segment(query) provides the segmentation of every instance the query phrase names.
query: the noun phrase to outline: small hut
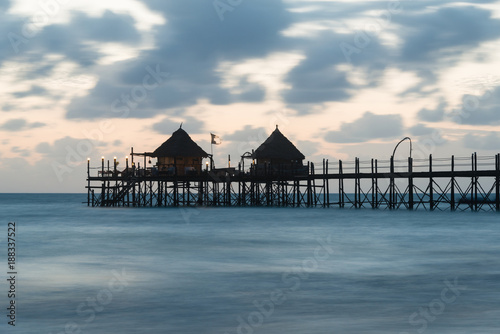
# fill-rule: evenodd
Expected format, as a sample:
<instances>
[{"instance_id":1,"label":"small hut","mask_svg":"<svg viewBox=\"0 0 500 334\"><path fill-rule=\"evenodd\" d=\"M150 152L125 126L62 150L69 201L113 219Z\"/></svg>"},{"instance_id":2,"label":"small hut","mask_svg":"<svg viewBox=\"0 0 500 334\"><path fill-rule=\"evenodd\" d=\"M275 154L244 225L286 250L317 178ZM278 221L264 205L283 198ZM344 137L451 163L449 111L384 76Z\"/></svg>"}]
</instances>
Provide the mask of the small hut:
<instances>
[{"instance_id":1,"label":"small hut","mask_svg":"<svg viewBox=\"0 0 500 334\"><path fill-rule=\"evenodd\" d=\"M209 156L204 150L193 141L186 131L184 131L181 127L173 133L171 137L155 150L150 156L158 158L157 166L160 174L168 173L166 174L188 175L199 174L202 169L202 160Z\"/></svg>"},{"instance_id":2,"label":"small hut","mask_svg":"<svg viewBox=\"0 0 500 334\"><path fill-rule=\"evenodd\" d=\"M305 157L295 146L289 139L287 139L279 130L277 125L276 128L263 144L262 144L253 152L252 157L256 162L258 169L261 169L265 166L270 166L275 171L279 170L284 171L298 170L303 168L303 161Z\"/></svg>"}]
</instances>

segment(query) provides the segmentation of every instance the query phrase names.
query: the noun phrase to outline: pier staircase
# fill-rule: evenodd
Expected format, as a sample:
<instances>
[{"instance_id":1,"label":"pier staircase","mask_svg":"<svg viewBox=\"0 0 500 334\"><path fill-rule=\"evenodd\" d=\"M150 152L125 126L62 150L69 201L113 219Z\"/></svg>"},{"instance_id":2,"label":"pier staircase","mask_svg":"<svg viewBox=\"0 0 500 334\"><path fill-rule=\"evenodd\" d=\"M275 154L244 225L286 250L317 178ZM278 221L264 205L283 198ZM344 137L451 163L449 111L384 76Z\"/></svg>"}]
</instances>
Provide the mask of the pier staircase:
<instances>
[{"instance_id":1,"label":"pier staircase","mask_svg":"<svg viewBox=\"0 0 500 334\"><path fill-rule=\"evenodd\" d=\"M120 182L113 186L107 187L105 192L104 187L100 197L96 201L96 206L108 207L115 206L119 206L123 204L125 200L126 195L130 193L130 192L136 185L138 179L132 179L128 180L124 180Z\"/></svg>"}]
</instances>

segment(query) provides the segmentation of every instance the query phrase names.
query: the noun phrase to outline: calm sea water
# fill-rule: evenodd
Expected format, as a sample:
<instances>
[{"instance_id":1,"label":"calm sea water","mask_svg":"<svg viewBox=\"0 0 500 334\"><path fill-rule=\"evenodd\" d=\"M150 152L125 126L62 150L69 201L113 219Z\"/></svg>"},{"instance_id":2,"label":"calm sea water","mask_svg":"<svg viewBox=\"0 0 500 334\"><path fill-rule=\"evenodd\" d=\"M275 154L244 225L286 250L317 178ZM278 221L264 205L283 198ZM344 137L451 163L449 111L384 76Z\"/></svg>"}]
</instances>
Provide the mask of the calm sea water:
<instances>
[{"instance_id":1,"label":"calm sea water","mask_svg":"<svg viewBox=\"0 0 500 334\"><path fill-rule=\"evenodd\" d=\"M350 333L499 333L500 324L500 215L493 213L469 213L320 209L232 208L154 209L88 208L81 202L86 200L86 195L1 194L0 199L2 249L6 248L7 222L17 222L17 317L15 329L7 325L7 285L4 278L0 286L1 319L0 332L5 333L246 333ZM7 274L5 250L2 257L2 278Z\"/></svg>"}]
</instances>

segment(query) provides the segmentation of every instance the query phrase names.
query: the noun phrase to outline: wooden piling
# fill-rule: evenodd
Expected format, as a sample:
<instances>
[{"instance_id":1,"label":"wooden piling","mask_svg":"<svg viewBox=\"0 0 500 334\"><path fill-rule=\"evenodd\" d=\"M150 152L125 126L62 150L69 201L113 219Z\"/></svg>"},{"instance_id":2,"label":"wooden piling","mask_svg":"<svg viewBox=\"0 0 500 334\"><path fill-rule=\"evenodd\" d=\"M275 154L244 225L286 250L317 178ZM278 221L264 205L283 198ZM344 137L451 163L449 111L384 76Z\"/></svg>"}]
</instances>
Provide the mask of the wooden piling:
<instances>
[{"instance_id":1,"label":"wooden piling","mask_svg":"<svg viewBox=\"0 0 500 334\"><path fill-rule=\"evenodd\" d=\"M344 178L343 171L342 160L339 160L339 206L340 208L344 208Z\"/></svg>"},{"instance_id":2,"label":"wooden piling","mask_svg":"<svg viewBox=\"0 0 500 334\"><path fill-rule=\"evenodd\" d=\"M432 175L432 154L430 154L429 157L429 176L430 174L429 181L429 199L430 209L431 211L434 210L434 188L433 190L434 183Z\"/></svg>"},{"instance_id":3,"label":"wooden piling","mask_svg":"<svg viewBox=\"0 0 500 334\"><path fill-rule=\"evenodd\" d=\"M452 155L451 160L451 174L450 193L451 191L450 197L450 201L451 211L455 211L456 210L455 191L455 157L456 156Z\"/></svg>"},{"instance_id":4,"label":"wooden piling","mask_svg":"<svg viewBox=\"0 0 500 334\"><path fill-rule=\"evenodd\" d=\"M414 208L414 200L413 193L414 189L413 178L413 160L410 156L408 159L408 171L409 175L408 180L408 206L409 210L413 210Z\"/></svg>"},{"instance_id":5,"label":"wooden piling","mask_svg":"<svg viewBox=\"0 0 500 334\"><path fill-rule=\"evenodd\" d=\"M495 207L497 212L499 212L500 210L500 154L496 154L495 156L496 164L495 168L496 168L495 186L496 192Z\"/></svg>"}]
</instances>

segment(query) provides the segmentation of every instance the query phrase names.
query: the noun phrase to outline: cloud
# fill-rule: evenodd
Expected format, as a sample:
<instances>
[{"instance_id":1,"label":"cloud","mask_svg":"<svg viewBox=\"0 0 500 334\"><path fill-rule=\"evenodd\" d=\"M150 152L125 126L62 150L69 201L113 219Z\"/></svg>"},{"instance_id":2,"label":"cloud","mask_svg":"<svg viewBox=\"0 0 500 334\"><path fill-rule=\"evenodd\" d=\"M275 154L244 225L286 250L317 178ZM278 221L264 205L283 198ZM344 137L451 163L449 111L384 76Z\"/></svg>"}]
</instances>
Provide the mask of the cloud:
<instances>
[{"instance_id":1,"label":"cloud","mask_svg":"<svg viewBox=\"0 0 500 334\"><path fill-rule=\"evenodd\" d=\"M140 34L134 27L135 21L131 16L123 14L117 14L111 11L107 10L98 18L88 16L80 12L75 13L71 21L71 25L74 27L84 27L80 30L81 40L89 40L103 42L112 42L128 44L134 44L139 42L141 38Z\"/></svg>"},{"instance_id":2,"label":"cloud","mask_svg":"<svg viewBox=\"0 0 500 334\"><path fill-rule=\"evenodd\" d=\"M31 152L29 150L25 149L21 149L21 148L17 146L13 146L11 149L11 152L16 153L23 157L27 157L31 155Z\"/></svg>"},{"instance_id":3,"label":"cloud","mask_svg":"<svg viewBox=\"0 0 500 334\"><path fill-rule=\"evenodd\" d=\"M350 123L342 123L340 130L327 132L324 137L326 141L334 143L359 143L369 141L375 139L390 139L398 137L402 134L402 119L400 115L377 115L370 112L365 112L362 117Z\"/></svg>"},{"instance_id":4,"label":"cloud","mask_svg":"<svg viewBox=\"0 0 500 334\"><path fill-rule=\"evenodd\" d=\"M491 11L473 6L465 7L452 7L446 6L433 11L415 11L405 9L401 15L395 16L395 21L402 26L401 36L404 40L404 44L401 50L401 59L407 62L419 62L423 64L428 61L450 64L450 60L457 61L464 52L478 46L485 41L494 40L500 38L500 20L493 18Z\"/></svg>"},{"instance_id":5,"label":"cloud","mask_svg":"<svg viewBox=\"0 0 500 334\"><path fill-rule=\"evenodd\" d=\"M443 120L444 119L445 111L447 104L445 101L441 101L438 106L434 109L428 109L424 108L419 111L417 115L418 119L423 121L430 122L438 122Z\"/></svg>"},{"instance_id":6,"label":"cloud","mask_svg":"<svg viewBox=\"0 0 500 334\"><path fill-rule=\"evenodd\" d=\"M41 74L47 73L57 64L62 61L68 60L76 63L83 67L94 65L103 55L98 49L101 43L111 42L134 45L140 42L141 36L134 27L135 21L128 15L105 11L101 17L92 17L80 12L73 12L72 18L68 24L49 24L27 38L22 34L26 27L25 19L10 15L0 22L0 34L7 37L0 40L0 61L15 57L17 59L32 64L44 64L36 70ZM52 64L45 64L52 55L62 55L65 59L52 60ZM10 40L14 38L17 44L13 46Z\"/></svg>"},{"instance_id":7,"label":"cloud","mask_svg":"<svg viewBox=\"0 0 500 334\"><path fill-rule=\"evenodd\" d=\"M14 108L15 107L11 104L7 103L3 105L2 106L2 111L7 112L9 112L13 110Z\"/></svg>"},{"instance_id":8,"label":"cloud","mask_svg":"<svg viewBox=\"0 0 500 334\"><path fill-rule=\"evenodd\" d=\"M0 125L0 129L3 130L7 131L14 132L32 129L42 127L46 125L46 124L39 122L30 123L28 122L24 119L11 119Z\"/></svg>"},{"instance_id":9,"label":"cloud","mask_svg":"<svg viewBox=\"0 0 500 334\"><path fill-rule=\"evenodd\" d=\"M167 23L156 28L154 35L156 46L152 49L141 52L138 59L109 66L106 72L112 77L101 76L96 88L90 91L88 95L72 101L68 108L67 118L117 117L106 112L117 94L128 94L133 87L141 86L146 75L145 66L158 67L171 74L160 86L150 92L145 100L141 102L140 112L132 113L127 117L150 117L172 109L195 105L201 99L207 99L211 104L222 105L239 102L258 102L264 100L265 92L261 85L244 81L240 82L239 93L235 94L223 86L222 78L218 69L222 61L239 62L246 59L264 57L273 52L286 48L285 38L279 33L291 23L291 16L282 0L257 0L244 3L231 13L227 13L225 21L221 22L211 1L187 0L183 1L145 1L150 8L165 15ZM87 109L90 104L94 107L92 113Z\"/></svg>"},{"instance_id":10,"label":"cloud","mask_svg":"<svg viewBox=\"0 0 500 334\"><path fill-rule=\"evenodd\" d=\"M366 13L371 10L375 13L379 13L386 8L380 2L342 5L335 2L315 4L316 11L295 15L296 22L309 19L311 25L321 17L328 21L335 20L342 22L350 19L360 21L359 27L346 34L337 30L313 34L307 38L296 38L292 41L295 48L304 51L305 59L287 74L285 80L290 88L283 91L282 96L288 106L302 114L312 112L311 105L332 101L345 101L358 94L361 89L378 86L386 68L396 67L405 72L412 72L418 75L421 80L402 94L429 94L428 87L436 83L444 68L455 66L464 53L476 48L486 41L491 41L500 38L500 20L493 17L492 11L475 7L452 6L454 1L444 1L437 5L426 2L405 2L400 13L389 14L385 19L387 23L382 23L382 17ZM366 82L362 84L350 80L351 74L345 64L355 67ZM435 119L443 115L437 109L434 114L422 110L422 117ZM382 33L393 34L397 42L382 40ZM379 26L381 34L362 27ZM340 9L336 12L331 9L335 6Z\"/></svg>"},{"instance_id":11,"label":"cloud","mask_svg":"<svg viewBox=\"0 0 500 334\"><path fill-rule=\"evenodd\" d=\"M67 24L57 24L46 26L38 35L28 42L28 48L30 52L53 54L63 55L68 60L76 63L83 67L88 67L96 64L99 59L103 56L98 50L96 45L92 45L89 41L112 41L107 38L110 34L105 31L102 32L104 36L100 37L93 33L92 25L103 25L106 23L99 24L97 19L88 18L84 20L84 16L77 14L77 20L81 25L77 26L73 23ZM112 26L108 26L108 29L112 29Z\"/></svg>"},{"instance_id":12,"label":"cloud","mask_svg":"<svg viewBox=\"0 0 500 334\"><path fill-rule=\"evenodd\" d=\"M471 149L476 150L493 150L496 152L500 151L500 135L496 132L489 132L484 135L478 135L469 133L464 137L462 141L464 146Z\"/></svg>"},{"instance_id":13,"label":"cloud","mask_svg":"<svg viewBox=\"0 0 500 334\"><path fill-rule=\"evenodd\" d=\"M299 141L296 143L296 147L305 155L307 159L317 153L319 144L320 143L306 140L301 140L303 141ZM321 166L316 166L319 167Z\"/></svg>"},{"instance_id":14,"label":"cloud","mask_svg":"<svg viewBox=\"0 0 500 334\"><path fill-rule=\"evenodd\" d=\"M414 126L413 126L408 129L409 133L413 136L422 136L432 134L435 129L427 127L426 125L422 124L418 124Z\"/></svg>"},{"instance_id":15,"label":"cloud","mask_svg":"<svg viewBox=\"0 0 500 334\"><path fill-rule=\"evenodd\" d=\"M245 125L242 129L234 131L233 133L225 134L221 136L224 143L231 142L231 146L230 148L233 152L237 152L240 156L245 153L250 152L256 149L269 137L270 133L266 128L262 127L254 127L250 125Z\"/></svg>"},{"instance_id":16,"label":"cloud","mask_svg":"<svg viewBox=\"0 0 500 334\"><path fill-rule=\"evenodd\" d=\"M14 97L18 98L22 98L32 96L42 96L48 94L48 92L45 88L35 85L33 85L28 91L16 92L12 94Z\"/></svg>"},{"instance_id":17,"label":"cloud","mask_svg":"<svg viewBox=\"0 0 500 334\"><path fill-rule=\"evenodd\" d=\"M9 8L10 6L10 0L0 0L0 9L5 10Z\"/></svg>"},{"instance_id":18,"label":"cloud","mask_svg":"<svg viewBox=\"0 0 500 334\"><path fill-rule=\"evenodd\" d=\"M152 129L159 134L170 135L179 128L179 127L182 122L182 127L187 133L192 134L198 134L204 132L205 124L201 121L192 117L185 117L180 121L174 121L168 118L165 118L159 122L153 124Z\"/></svg>"},{"instance_id":19,"label":"cloud","mask_svg":"<svg viewBox=\"0 0 500 334\"><path fill-rule=\"evenodd\" d=\"M288 105L300 113L307 113L312 110L303 108L308 105L332 101L344 101L349 99L361 88L371 87L376 85L386 66L390 64L388 50L384 47L376 36L368 36L370 41L365 48L361 49L352 58L348 58L343 50L342 45L354 45L355 32L348 35L329 32L321 34L308 43L300 46L305 49L306 58L302 61L286 75L285 82L291 87L282 92L283 98ZM354 84L349 78L351 65L361 69L366 79L366 83L360 84ZM349 65L349 67L341 69L340 65Z\"/></svg>"},{"instance_id":20,"label":"cloud","mask_svg":"<svg viewBox=\"0 0 500 334\"><path fill-rule=\"evenodd\" d=\"M419 124L412 126L406 130L410 133L412 137L418 137L418 142L422 145L428 145L432 142L432 145L441 146L448 142L442 135L442 131L439 129L429 127L423 124ZM414 139L416 138L411 138ZM426 146L421 146L424 147Z\"/></svg>"},{"instance_id":21,"label":"cloud","mask_svg":"<svg viewBox=\"0 0 500 334\"><path fill-rule=\"evenodd\" d=\"M254 127L250 125L245 125L242 130L237 130L232 133L224 135L224 139L227 140L241 142L257 142L261 143L266 140L269 135L267 130L263 127Z\"/></svg>"},{"instance_id":22,"label":"cloud","mask_svg":"<svg viewBox=\"0 0 500 334\"><path fill-rule=\"evenodd\" d=\"M467 94L463 96L462 100L463 104L459 110L455 110L448 115L455 123L473 125L496 125L500 124L500 86L495 88L487 90L482 96L476 96Z\"/></svg>"},{"instance_id":23,"label":"cloud","mask_svg":"<svg viewBox=\"0 0 500 334\"><path fill-rule=\"evenodd\" d=\"M43 155L46 159L58 161L63 164L66 164L72 167L80 164L86 161L87 157L90 157L96 147L103 147L107 145L106 143L97 141L91 141L88 139L80 139L67 136L66 137L55 140L52 144L48 142L41 142L35 147L35 151Z\"/></svg>"}]
</instances>

